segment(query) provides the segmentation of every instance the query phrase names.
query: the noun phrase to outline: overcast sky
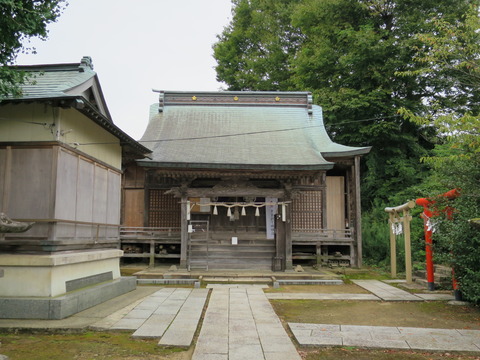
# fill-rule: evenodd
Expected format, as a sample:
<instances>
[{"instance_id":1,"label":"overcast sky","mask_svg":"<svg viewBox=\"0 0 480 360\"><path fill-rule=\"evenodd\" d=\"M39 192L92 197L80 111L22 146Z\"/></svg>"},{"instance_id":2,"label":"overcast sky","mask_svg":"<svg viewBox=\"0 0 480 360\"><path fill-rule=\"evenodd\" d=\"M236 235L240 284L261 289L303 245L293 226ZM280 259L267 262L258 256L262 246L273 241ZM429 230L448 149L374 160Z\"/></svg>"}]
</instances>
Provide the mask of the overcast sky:
<instances>
[{"instance_id":1,"label":"overcast sky","mask_svg":"<svg viewBox=\"0 0 480 360\"><path fill-rule=\"evenodd\" d=\"M91 56L109 109L115 124L135 139L142 137L148 121L149 106L157 101L158 96L152 89L167 90L217 91L223 87L216 80L212 46L231 18L231 0L69 0L69 5L57 21L49 26L49 37L47 41L31 41L30 44L36 48L37 54L21 54L16 61L18 65L61 63L72 63L79 62L83 56Z\"/></svg>"}]
</instances>

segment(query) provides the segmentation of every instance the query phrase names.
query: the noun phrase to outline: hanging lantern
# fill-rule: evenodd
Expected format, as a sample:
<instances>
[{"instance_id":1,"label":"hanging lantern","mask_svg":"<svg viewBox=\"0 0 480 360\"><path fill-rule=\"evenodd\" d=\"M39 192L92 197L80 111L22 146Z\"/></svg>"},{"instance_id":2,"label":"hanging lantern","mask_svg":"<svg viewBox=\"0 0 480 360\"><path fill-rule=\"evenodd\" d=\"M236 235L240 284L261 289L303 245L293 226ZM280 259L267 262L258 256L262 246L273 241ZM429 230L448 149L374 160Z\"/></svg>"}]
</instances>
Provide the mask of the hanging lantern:
<instances>
[{"instance_id":1,"label":"hanging lantern","mask_svg":"<svg viewBox=\"0 0 480 360\"><path fill-rule=\"evenodd\" d=\"M241 216L246 216L246 210L244 206L243 205L241 212Z\"/></svg>"},{"instance_id":2,"label":"hanging lantern","mask_svg":"<svg viewBox=\"0 0 480 360\"><path fill-rule=\"evenodd\" d=\"M215 204L213 211L213 215L218 215L218 210L216 205Z\"/></svg>"},{"instance_id":3,"label":"hanging lantern","mask_svg":"<svg viewBox=\"0 0 480 360\"><path fill-rule=\"evenodd\" d=\"M259 207L256 207L255 214L256 217L259 217L260 216Z\"/></svg>"}]
</instances>

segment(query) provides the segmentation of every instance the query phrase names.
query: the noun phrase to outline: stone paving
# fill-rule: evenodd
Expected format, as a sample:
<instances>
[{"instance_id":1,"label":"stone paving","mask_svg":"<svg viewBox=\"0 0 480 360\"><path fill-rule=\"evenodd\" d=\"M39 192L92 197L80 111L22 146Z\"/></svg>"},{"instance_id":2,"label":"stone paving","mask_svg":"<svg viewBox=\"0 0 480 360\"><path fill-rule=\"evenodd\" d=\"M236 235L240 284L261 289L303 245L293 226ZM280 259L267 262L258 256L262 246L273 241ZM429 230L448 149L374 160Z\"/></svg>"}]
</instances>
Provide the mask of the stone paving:
<instances>
[{"instance_id":1,"label":"stone paving","mask_svg":"<svg viewBox=\"0 0 480 360\"><path fill-rule=\"evenodd\" d=\"M380 301L379 297L372 294L334 294L312 293L267 293L266 297L271 300L352 300L359 301L357 300L376 301Z\"/></svg>"},{"instance_id":2,"label":"stone paving","mask_svg":"<svg viewBox=\"0 0 480 360\"><path fill-rule=\"evenodd\" d=\"M385 301L423 301L425 300L408 292L397 288L380 281L376 280L352 280L353 283L363 288L372 293L381 299Z\"/></svg>"},{"instance_id":3,"label":"stone paving","mask_svg":"<svg viewBox=\"0 0 480 360\"><path fill-rule=\"evenodd\" d=\"M476 352L480 351L480 330L431 329L425 328L397 327L369 326L319 324L289 323L289 326L296 339L301 346L352 346L368 348L381 348L404 349L426 350L439 351L469 351Z\"/></svg>"},{"instance_id":4,"label":"stone paving","mask_svg":"<svg viewBox=\"0 0 480 360\"><path fill-rule=\"evenodd\" d=\"M269 286L257 284L209 284L206 289L172 288L163 288L137 302L113 321L107 319L103 322L111 329L133 330L133 337L144 338L159 338L159 345L168 345L190 347L197 329L210 291L210 296L205 315L194 350L192 360L301 360L299 354L271 305L269 299L353 300L398 301L452 300L454 296L446 294L418 294L414 295L376 280L353 280L354 283L369 291L369 294L274 293L264 293L263 289ZM304 324L290 323L289 326L300 346L349 346L408 349L458 351L480 351L480 331L470 330L423 329L413 328L318 324Z\"/></svg>"},{"instance_id":5,"label":"stone paving","mask_svg":"<svg viewBox=\"0 0 480 360\"><path fill-rule=\"evenodd\" d=\"M257 286L214 286L197 343L195 349L192 360L221 360L301 360L300 356L261 288Z\"/></svg>"},{"instance_id":6,"label":"stone paving","mask_svg":"<svg viewBox=\"0 0 480 360\"><path fill-rule=\"evenodd\" d=\"M111 329L124 330L134 330L133 337L142 338L160 338L159 345L190 346L204 308L209 290L205 289L171 288L163 288L143 300L130 311L121 319L111 326Z\"/></svg>"}]
</instances>

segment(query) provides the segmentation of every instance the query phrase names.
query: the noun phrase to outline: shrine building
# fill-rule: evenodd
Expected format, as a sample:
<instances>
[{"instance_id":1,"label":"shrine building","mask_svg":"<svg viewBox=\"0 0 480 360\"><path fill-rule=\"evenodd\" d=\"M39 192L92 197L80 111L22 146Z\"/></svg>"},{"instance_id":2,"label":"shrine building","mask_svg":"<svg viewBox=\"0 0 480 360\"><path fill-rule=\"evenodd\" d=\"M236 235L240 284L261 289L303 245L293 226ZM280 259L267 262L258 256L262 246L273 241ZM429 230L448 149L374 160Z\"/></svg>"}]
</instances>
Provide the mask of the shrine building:
<instances>
[{"instance_id":1,"label":"shrine building","mask_svg":"<svg viewBox=\"0 0 480 360\"><path fill-rule=\"evenodd\" d=\"M313 104L312 95L307 92L191 92L159 91L159 102L152 107L149 122L140 143L151 151L150 157L131 161L123 171L122 242L124 258L149 257L151 266L157 263L172 263L186 269L249 269L282 271L291 269L295 263L316 263L320 265L361 266L362 254L360 195L360 157L370 151L370 147L352 147L334 143L326 132L321 107Z\"/></svg>"}]
</instances>

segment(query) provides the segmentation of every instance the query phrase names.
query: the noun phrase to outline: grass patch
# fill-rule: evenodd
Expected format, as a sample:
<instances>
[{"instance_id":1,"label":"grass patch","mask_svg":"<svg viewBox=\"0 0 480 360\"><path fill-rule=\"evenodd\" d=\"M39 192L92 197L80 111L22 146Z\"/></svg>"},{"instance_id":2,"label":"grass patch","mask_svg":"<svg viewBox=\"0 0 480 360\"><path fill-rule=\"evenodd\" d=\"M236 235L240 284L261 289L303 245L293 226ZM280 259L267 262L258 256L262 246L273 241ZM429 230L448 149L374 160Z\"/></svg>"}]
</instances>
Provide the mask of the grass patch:
<instances>
[{"instance_id":1,"label":"grass patch","mask_svg":"<svg viewBox=\"0 0 480 360\"><path fill-rule=\"evenodd\" d=\"M60 360L77 359L81 360L92 359L177 359L177 353L186 351L185 349L170 347L161 347L157 345L158 340L148 340L132 339L130 333L112 332L85 332L72 334L37 334L1 333L0 353L16 360L30 359L41 360Z\"/></svg>"},{"instance_id":2,"label":"grass patch","mask_svg":"<svg viewBox=\"0 0 480 360\"><path fill-rule=\"evenodd\" d=\"M331 324L355 325L416 327L462 329L480 329L480 310L473 306L454 306L441 302L396 302L362 301L339 301L291 300L270 300L276 312L282 320L288 322Z\"/></svg>"}]
</instances>

